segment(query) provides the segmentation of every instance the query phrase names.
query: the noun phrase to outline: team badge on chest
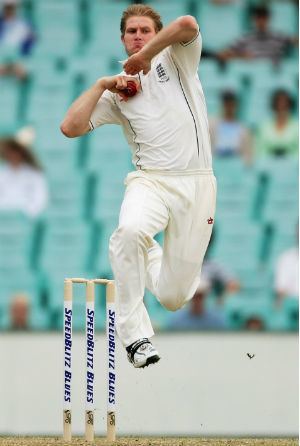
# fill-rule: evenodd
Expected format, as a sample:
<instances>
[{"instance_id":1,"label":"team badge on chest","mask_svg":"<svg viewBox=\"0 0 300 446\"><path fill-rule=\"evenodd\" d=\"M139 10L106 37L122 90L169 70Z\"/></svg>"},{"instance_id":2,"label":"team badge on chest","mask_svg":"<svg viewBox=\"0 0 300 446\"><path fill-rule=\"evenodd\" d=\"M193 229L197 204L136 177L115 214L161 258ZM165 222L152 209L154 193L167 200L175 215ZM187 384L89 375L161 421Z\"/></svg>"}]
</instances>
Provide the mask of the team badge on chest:
<instances>
[{"instance_id":1,"label":"team badge on chest","mask_svg":"<svg viewBox=\"0 0 300 446\"><path fill-rule=\"evenodd\" d=\"M159 79L158 78L159 82L166 82L170 79L169 78L168 74L167 74L165 69L160 62L156 67L156 71Z\"/></svg>"}]
</instances>

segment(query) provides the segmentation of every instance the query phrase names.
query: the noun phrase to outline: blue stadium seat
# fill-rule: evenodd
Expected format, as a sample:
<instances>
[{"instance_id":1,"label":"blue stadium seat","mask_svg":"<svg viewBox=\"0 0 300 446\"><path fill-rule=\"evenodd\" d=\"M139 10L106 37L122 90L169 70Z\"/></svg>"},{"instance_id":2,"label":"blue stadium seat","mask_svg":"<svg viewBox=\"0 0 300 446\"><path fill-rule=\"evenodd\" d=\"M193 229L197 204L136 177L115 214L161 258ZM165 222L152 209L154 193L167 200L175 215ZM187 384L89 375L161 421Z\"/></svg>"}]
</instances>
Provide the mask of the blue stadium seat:
<instances>
[{"instance_id":1,"label":"blue stadium seat","mask_svg":"<svg viewBox=\"0 0 300 446\"><path fill-rule=\"evenodd\" d=\"M16 294L24 293L28 299L29 303L33 305L40 305L40 285L39 280L35 273L28 269L21 270L15 269L11 271L11 274L7 274L7 272L0 272L0 307L8 305L10 301L12 296Z\"/></svg>"},{"instance_id":2,"label":"blue stadium seat","mask_svg":"<svg viewBox=\"0 0 300 446\"><path fill-rule=\"evenodd\" d=\"M79 163L79 146L76 147L76 142L74 140L74 145L69 147L64 146L60 146L51 148L44 148L39 151L39 148L37 144L35 144L36 148L35 153L46 175L46 176L53 177L57 172L62 171L72 176L76 173L76 169Z\"/></svg>"},{"instance_id":3,"label":"blue stadium seat","mask_svg":"<svg viewBox=\"0 0 300 446\"><path fill-rule=\"evenodd\" d=\"M219 77L222 73L218 64L215 60L211 59L201 59L200 62L199 66L199 70L198 70L200 78L207 79L211 77L216 78L214 77Z\"/></svg>"},{"instance_id":4,"label":"blue stadium seat","mask_svg":"<svg viewBox=\"0 0 300 446\"><path fill-rule=\"evenodd\" d=\"M219 4L217 5L208 0L202 0L199 8L198 21L203 38L203 48L211 50L220 50L232 43L236 39L240 37L243 33L242 23L243 19L243 9L242 4L238 2L234 2L227 4ZM226 24L226 26L218 27L218 24Z\"/></svg>"},{"instance_id":5,"label":"blue stadium seat","mask_svg":"<svg viewBox=\"0 0 300 446\"><path fill-rule=\"evenodd\" d=\"M263 221L270 223L275 223L279 220L287 220L292 223L295 228L298 218L299 214L298 201L298 187L295 185L286 185L284 188L282 184L281 186L277 187L276 183L272 184L271 182L270 188L267 194L267 198L266 203L262 212L262 217Z\"/></svg>"},{"instance_id":6,"label":"blue stadium seat","mask_svg":"<svg viewBox=\"0 0 300 446\"><path fill-rule=\"evenodd\" d=\"M283 157L278 157L268 156L260 158L257 162L257 167L259 171L267 175L273 182L285 184L287 183L290 184L292 183L296 184L298 180L298 174L299 170L298 165L298 160L295 156Z\"/></svg>"},{"instance_id":7,"label":"blue stadium seat","mask_svg":"<svg viewBox=\"0 0 300 446\"><path fill-rule=\"evenodd\" d=\"M90 149L87 164L89 171L104 174L108 171L112 174L113 178L120 178L124 179L125 175L132 169L131 156L130 150L124 136L121 132L120 126L112 125L105 125L97 129L89 136L89 143Z\"/></svg>"},{"instance_id":8,"label":"blue stadium seat","mask_svg":"<svg viewBox=\"0 0 300 446\"><path fill-rule=\"evenodd\" d=\"M62 120L71 103L73 88L71 84L67 90L60 86L55 86L43 89L38 88L33 90L30 96L29 106L26 115L26 120L31 123L38 125L43 121L47 120L53 123L54 120L59 124ZM55 128L59 131L59 125Z\"/></svg>"},{"instance_id":9,"label":"blue stadium seat","mask_svg":"<svg viewBox=\"0 0 300 446\"><path fill-rule=\"evenodd\" d=\"M296 241L296 234L284 234L276 233L276 234L272 243L269 251L268 264L269 268L275 268L275 266L278 260L280 255L284 253L285 251L295 247Z\"/></svg>"},{"instance_id":10,"label":"blue stadium seat","mask_svg":"<svg viewBox=\"0 0 300 446\"><path fill-rule=\"evenodd\" d=\"M298 228L298 217L297 220L280 218L274 218L271 220L269 220L272 232L273 239L278 238L280 239L285 238L285 241L289 243L288 244L292 245L296 242L297 238Z\"/></svg>"},{"instance_id":11,"label":"blue stadium seat","mask_svg":"<svg viewBox=\"0 0 300 446\"><path fill-rule=\"evenodd\" d=\"M228 297L225 301L224 305L224 309L225 315L227 322L229 328L233 330L246 329L246 323L248 319L253 318L257 318L261 319L266 329L268 329L270 321L272 320L273 314L273 310L272 303L269 298L262 295L255 297L247 297L241 293L233 296Z\"/></svg>"},{"instance_id":12,"label":"blue stadium seat","mask_svg":"<svg viewBox=\"0 0 300 446\"><path fill-rule=\"evenodd\" d=\"M19 124L20 102L21 97L20 94L21 93L20 86L17 80L10 78L6 78L2 77L0 80L0 89L1 93L0 110L0 135L6 135L10 133L14 133Z\"/></svg>"},{"instance_id":13,"label":"blue stadium seat","mask_svg":"<svg viewBox=\"0 0 300 446\"><path fill-rule=\"evenodd\" d=\"M234 270L242 264L249 268L257 268L260 263L262 252L263 232L261 227L255 223L252 223L247 220L237 220L233 219L227 221L219 221L218 224L216 234L216 239L213 246L212 253L213 257L227 265L230 268Z\"/></svg>"},{"instance_id":14,"label":"blue stadium seat","mask_svg":"<svg viewBox=\"0 0 300 446\"><path fill-rule=\"evenodd\" d=\"M32 67L31 80L34 89L40 90L40 92L44 92L46 89L49 94L65 91L66 96L69 92L70 86L72 86L75 81L75 75L74 71L68 66L64 69L59 68L57 59L40 57L35 56L29 60Z\"/></svg>"},{"instance_id":15,"label":"blue stadium seat","mask_svg":"<svg viewBox=\"0 0 300 446\"><path fill-rule=\"evenodd\" d=\"M37 154L40 153L42 158L44 156L43 152L46 151L69 151L70 158L78 156L80 146L81 142L79 138L68 138L64 136L60 130L60 125L62 121L64 112L67 110L65 109L60 111L60 116L58 116L58 119L47 119L44 115L43 119L39 119L35 120L36 124L36 139L34 143L34 146Z\"/></svg>"},{"instance_id":16,"label":"blue stadium seat","mask_svg":"<svg viewBox=\"0 0 300 446\"><path fill-rule=\"evenodd\" d=\"M201 62L199 68L198 72L205 96L208 113L210 115L216 115L220 113L221 102L220 101L221 93L226 90L234 91L238 97L242 91L242 86L241 79L233 75L229 72L222 72L216 71L202 70L202 66L203 62Z\"/></svg>"},{"instance_id":17,"label":"blue stadium seat","mask_svg":"<svg viewBox=\"0 0 300 446\"><path fill-rule=\"evenodd\" d=\"M267 77L271 77L276 71L272 62L266 59L259 59L254 61L250 61L237 59L232 59L227 67L228 72L237 77L242 77L243 80L250 81L254 78Z\"/></svg>"},{"instance_id":18,"label":"blue stadium seat","mask_svg":"<svg viewBox=\"0 0 300 446\"><path fill-rule=\"evenodd\" d=\"M245 180L252 177L253 171L246 167L240 158L236 157L221 158L215 157L213 159L213 168L218 181L218 183L222 182L222 187L225 185L230 185L235 189L237 185L241 185Z\"/></svg>"},{"instance_id":19,"label":"blue stadium seat","mask_svg":"<svg viewBox=\"0 0 300 446\"><path fill-rule=\"evenodd\" d=\"M219 220L227 219L227 217L236 219L238 221L242 218L251 218L254 211L255 199L258 186L258 179L256 170L245 166L240 158L219 158L215 157L213 160L213 167L217 180L217 186L218 190L217 197L217 211L216 215Z\"/></svg>"},{"instance_id":20,"label":"blue stadium seat","mask_svg":"<svg viewBox=\"0 0 300 446\"><path fill-rule=\"evenodd\" d=\"M278 32L289 35L294 36L297 34L298 30L297 18L298 16L298 10L295 4L291 1L274 1L270 3L271 7L271 15L270 26L273 31Z\"/></svg>"},{"instance_id":21,"label":"blue stadium seat","mask_svg":"<svg viewBox=\"0 0 300 446\"><path fill-rule=\"evenodd\" d=\"M243 301L241 296L237 295L233 295L235 296L230 296L230 298L226 299L224 303L224 314L226 322L226 324L230 330L234 330L241 329L243 321L241 312L242 312Z\"/></svg>"},{"instance_id":22,"label":"blue stadium seat","mask_svg":"<svg viewBox=\"0 0 300 446\"><path fill-rule=\"evenodd\" d=\"M2 211L0 214L0 248L1 256L0 265L5 267L5 264L13 264L14 260L20 267L29 268L32 264L35 247L35 238L38 224L35 222L30 220L20 213L16 212L8 212Z\"/></svg>"},{"instance_id":23,"label":"blue stadium seat","mask_svg":"<svg viewBox=\"0 0 300 446\"><path fill-rule=\"evenodd\" d=\"M103 184L103 182L98 182L99 186L96 188L94 216L96 220L104 220L112 218L117 219L119 215L120 210L123 199L125 189L124 185L116 182L116 183Z\"/></svg>"},{"instance_id":24,"label":"blue stadium seat","mask_svg":"<svg viewBox=\"0 0 300 446\"><path fill-rule=\"evenodd\" d=\"M50 275L50 271L56 272L60 270L63 275L66 276L70 274L74 276L76 271L83 271L88 269L88 266L91 261L90 254L92 251L92 246L91 227L86 223L78 221L74 221L72 226L63 227L54 223L46 227L43 243L43 250L41 254L40 265L41 269Z\"/></svg>"},{"instance_id":25,"label":"blue stadium seat","mask_svg":"<svg viewBox=\"0 0 300 446\"><path fill-rule=\"evenodd\" d=\"M35 51L50 54L70 55L77 51L81 42L79 30L80 23L79 8L80 1L75 0L71 1L67 0L54 0L48 1L34 0L34 23L39 35L39 42Z\"/></svg>"},{"instance_id":26,"label":"blue stadium seat","mask_svg":"<svg viewBox=\"0 0 300 446\"><path fill-rule=\"evenodd\" d=\"M290 323L288 318L286 314L280 310L274 310L272 317L272 318L269 319L267 327L269 331L277 332L281 332L283 331L285 332L290 330Z\"/></svg>"},{"instance_id":27,"label":"blue stadium seat","mask_svg":"<svg viewBox=\"0 0 300 446\"><path fill-rule=\"evenodd\" d=\"M216 217L216 221L221 222L229 222L229 224L233 223L237 224L241 221L246 218L250 219L252 214L253 208L253 203L250 196L245 195L242 193L234 195L230 193L228 194L223 193L217 195Z\"/></svg>"},{"instance_id":28,"label":"blue stadium seat","mask_svg":"<svg viewBox=\"0 0 300 446\"><path fill-rule=\"evenodd\" d=\"M71 62L71 70L75 76L79 76L83 79L84 85L84 89L90 88L90 86L94 84L96 80L103 76L107 76L111 75L116 74L122 71L122 66L116 60L116 63L112 63L111 59L107 56L100 53L96 56L92 53L90 54L91 49L88 49L85 53L76 58L73 58Z\"/></svg>"},{"instance_id":29,"label":"blue stadium seat","mask_svg":"<svg viewBox=\"0 0 300 446\"><path fill-rule=\"evenodd\" d=\"M255 181L247 184L247 182L242 183L238 189L234 190L229 186L223 185L221 181L220 182L217 197L217 210L216 212L219 219L223 215L227 220L227 216L230 220L230 215L239 222L243 218L252 218L254 208L255 200L255 196L256 186Z\"/></svg>"},{"instance_id":30,"label":"blue stadium seat","mask_svg":"<svg viewBox=\"0 0 300 446\"><path fill-rule=\"evenodd\" d=\"M274 310L273 309L273 304L271 300L264 293L260 296L256 297L245 298L243 302L243 306L241 310L242 324L245 328L247 321L251 318L257 318L261 319L264 325L264 329L268 329L269 324L273 317Z\"/></svg>"},{"instance_id":31,"label":"blue stadium seat","mask_svg":"<svg viewBox=\"0 0 300 446\"><path fill-rule=\"evenodd\" d=\"M299 323L299 301L298 296L285 296L279 305L276 304L274 298L272 304L273 305L272 318L269 320L268 329L272 331L298 331Z\"/></svg>"},{"instance_id":32,"label":"blue stadium seat","mask_svg":"<svg viewBox=\"0 0 300 446\"><path fill-rule=\"evenodd\" d=\"M281 62L280 67L281 72L290 75L291 78L298 82L299 76L299 65L298 58L289 58L291 59L286 59Z\"/></svg>"},{"instance_id":33,"label":"blue stadium seat","mask_svg":"<svg viewBox=\"0 0 300 446\"><path fill-rule=\"evenodd\" d=\"M162 20L163 26L167 26L170 22L176 19L181 16L189 14L189 5L187 1L181 0L158 0L160 1L155 0L151 0L146 3L150 5L156 10L157 10L160 15Z\"/></svg>"},{"instance_id":34,"label":"blue stadium seat","mask_svg":"<svg viewBox=\"0 0 300 446\"><path fill-rule=\"evenodd\" d=\"M235 268L235 272L237 279L239 282L241 287L241 291L246 297L253 298L263 295L268 296L272 287L272 276L269 271L262 268L249 268L244 266L242 261L241 264Z\"/></svg>"},{"instance_id":35,"label":"blue stadium seat","mask_svg":"<svg viewBox=\"0 0 300 446\"><path fill-rule=\"evenodd\" d=\"M87 203L86 186L87 188L87 178L78 172L73 172L69 171L67 177L61 177L61 172L59 177L53 176L54 177L49 177L50 201L48 208L48 213L51 214L61 215L77 217L77 221L85 215L87 211L86 207Z\"/></svg>"},{"instance_id":36,"label":"blue stadium seat","mask_svg":"<svg viewBox=\"0 0 300 446\"><path fill-rule=\"evenodd\" d=\"M287 318L289 322L289 326L290 330L298 331L299 325L299 297L297 296L290 296L284 298L282 303L283 311Z\"/></svg>"},{"instance_id":37,"label":"blue stadium seat","mask_svg":"<svg viewBox=\"0 0 300 446\"><path fill-rule=\"evenodd\" d=\"M128 2L121 0L122 1L115 2L101 1L103 2L90 1L89 6L89 16L90 40L88 51L91 54L105 55L112 59L119 60L125 60L127 57L120 39L120 27L121 13L128 7ZM107 38L108 34L111 38Z\"/></svg>"},{"instance_id":38,"label":"blue stadium seat","mask_svg":"<svg viewBox=\"0 0 300 446\"><path fill-rule=\"evenodd\" d=\"M26 112L26 117L29 122L32 122L38 126L42 126L44 130L48 122L49 128L55 124L55 128L59 131L59 125L74 96L75 90L75 84L76 80L74 72L67 70L63 71L58 69L52 59L49 61L40 60L36 57L34 57L31 76L31 87L29 97L29 106Z\"/></svg>"},{"instance_id":39,"label":"blue stadium seat","mask_svg":"<svg viewBox=\"0 0 300 446\"><path fill-rule=\"evenodd\" d=\"M288 74L282 73L278 73L273 75L271 78L269 74L263 76L262 74L256 75L253 72L251 87L251 91L245 112L245 118L248 124L252 126L256 126L260 123L270 118L271 110L271 97L274 92L279 89L286 89L293 97L297 97L297 88L295 80Z\"/></svg>"},{"instance_id":40,"label":"blue stadium seat","mask_svg":"<svg viewBox=\"0 0 300 446\"><path fill-rule=\"evenodd\" d=\"M50 323L50 315L48 309L44 306L36 305L31 308L29 316L29 324L32 329L35 330L39 331L48 330L51 328Z\"/></svg>"}]
</instances>

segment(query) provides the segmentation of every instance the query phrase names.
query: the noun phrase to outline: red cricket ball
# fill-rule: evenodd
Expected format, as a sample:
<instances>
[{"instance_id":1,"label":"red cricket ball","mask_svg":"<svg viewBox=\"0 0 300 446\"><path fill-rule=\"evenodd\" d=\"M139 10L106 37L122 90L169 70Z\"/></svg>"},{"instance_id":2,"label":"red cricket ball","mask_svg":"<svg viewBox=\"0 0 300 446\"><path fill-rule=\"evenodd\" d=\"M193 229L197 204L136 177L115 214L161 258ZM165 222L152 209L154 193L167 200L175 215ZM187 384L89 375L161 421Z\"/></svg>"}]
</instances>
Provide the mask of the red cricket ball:
<instances>
[{"instance_id":1,"label":"red cricket ball","mask_svg":"<svg viewBox=\"0 0 300 446\"><path fill-rule=\"evenodd\" d=\"M137 92L137 87L135 82L133 81L129 81L127 82L127 86L123 91L123 93L128 97L134 97Z\"/></svg>"}]
</instances>

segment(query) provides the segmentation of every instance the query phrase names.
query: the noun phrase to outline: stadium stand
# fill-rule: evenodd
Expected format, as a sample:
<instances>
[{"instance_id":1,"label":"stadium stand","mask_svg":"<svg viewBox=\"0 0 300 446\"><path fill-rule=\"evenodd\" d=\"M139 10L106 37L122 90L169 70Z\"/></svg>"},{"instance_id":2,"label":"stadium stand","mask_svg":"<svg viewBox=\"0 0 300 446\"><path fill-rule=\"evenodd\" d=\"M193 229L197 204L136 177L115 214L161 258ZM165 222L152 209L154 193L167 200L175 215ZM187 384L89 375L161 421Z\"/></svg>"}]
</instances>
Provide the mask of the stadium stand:
<instances>
[{"instance_id":1,"label":"stadium stand","mask_svg":"<svg viewBox=\"0 0 300 446\"><path fill-rule=\"evenodd\" d=\"M2 134L6 134L15 131L19 124L21 94L20 87L15 79L5 78L1 78L0 81L1 96L0 111L0 130Z\"/></svg>"},{"instance_id":2,"label":"stadium stand","mask_svg":"<svg viewBox=\"0 0 300 446\"><path fill-rule=\"evenodd\" d=\"M23 0L23 13L34 25L39 38L33 54L24 61L30 72L29 82L23 84L8 78L0 78L0 137L10 134L23 125L32 124L36 131L34 149L45 170L50 187L50 204L42 218L34 222L18 214L0 212L0 329L9 329L10 300L13 293L23 291L29 296L31 308L30 325L32 329L60 329L62 322L62 281L65 276L112 277L107 251L109 238L117 224L126 174L133 169L130 152L119 128L107 126L79 139L67 139L60 133L59 124L72 100L100 76L121 71L118 61L126 58L119 37L119 23L121 12L131 2L102 0ZM218 183L218 199L216 219L216 238L211 255L232 269L241 283L241 289L236 295L225 300L224 311L229 328L233 330L245 329L246 320L254 316L262 319L265 330L297 330L298 299L286 298L281 308L275 308L272 284L274 263L281 252L294 244L298 213L298 158L256 158L252 166L244 166L239 158L215 158L214 168ZM240 119L255 130L259 122L268 116L270 97L277 88L285 87L297 100L298 62L295 53L275 67L268 61L233 61L222 67L213 59L202 59L198 70L206 98L209 114L218 115L220 93L225 89L235 90L241 99ZM199 2L191 0L151 0L150 4L161 12L165 23L182 14L195 13L199 21L205 49L218 50L231 42L251 26L247 18L250 1L217 5L208 0ZM295 5L291 2L271 1L272 29L294 35L296 27ZM162 330L167 327L169 315L147 291L145 301L155 326ZM78 288L74 301L74 328L80 330L84 327L82 289ZM97 329L104 329L104 313L100 311L96 319ZM97 305L102 309L104 300L99 286ZM212 295L209 305L216 305L216 299Z\"/></svg>"}]
</instances>

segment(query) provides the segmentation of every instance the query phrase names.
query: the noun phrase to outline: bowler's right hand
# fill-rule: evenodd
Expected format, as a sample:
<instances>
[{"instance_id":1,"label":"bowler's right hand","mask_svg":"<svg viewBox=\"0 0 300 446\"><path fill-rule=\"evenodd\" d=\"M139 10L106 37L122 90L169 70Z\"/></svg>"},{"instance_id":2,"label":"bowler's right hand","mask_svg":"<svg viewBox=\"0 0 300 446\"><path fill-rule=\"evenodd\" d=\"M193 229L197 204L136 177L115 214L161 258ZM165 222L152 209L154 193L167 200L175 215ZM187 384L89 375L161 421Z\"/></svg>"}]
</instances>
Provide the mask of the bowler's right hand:
<instances>
[{"instance_id":1,"label":"bowler's right hand","mask_svg":"<svg viewBox=\"0 0 300 446\"><path fill-rule=\"evenodd\" d=\"M128 81L132 81L136 84L137 90L137 92L139 92L141 88L139 80L137 78L128 76L116 75L118 76L112 76L101 78L99 81L100 85L104 88L112 92L113 93L117 93L121 98L123 100L126 102L130 98L123 93L122 90L126 89Z\"/></svg>"}]
</instances>

